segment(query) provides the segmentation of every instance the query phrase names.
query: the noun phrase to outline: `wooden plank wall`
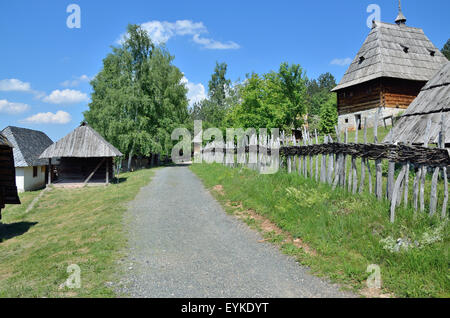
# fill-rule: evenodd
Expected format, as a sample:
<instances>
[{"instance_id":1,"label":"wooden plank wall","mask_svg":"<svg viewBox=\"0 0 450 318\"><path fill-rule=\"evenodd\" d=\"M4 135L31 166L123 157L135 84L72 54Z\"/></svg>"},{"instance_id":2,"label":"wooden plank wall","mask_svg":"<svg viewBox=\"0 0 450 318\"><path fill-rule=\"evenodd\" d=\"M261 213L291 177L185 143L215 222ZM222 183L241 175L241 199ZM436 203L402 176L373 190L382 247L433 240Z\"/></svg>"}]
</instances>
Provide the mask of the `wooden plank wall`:
<instances>
[{"instance_id":1,"label":"wooden plank wall","mask_svg":"<svg viewBox=\"0 0 450 318\"><path fill-rule=\"evenodd\" d=\"M20 200L17 193L17 189L15 179L15 169L14 164L13 153L12 148L4 146L0 146L0 210L5 207L5 204L20 204ZM1 219L1 213L0 216Z\"/></svg>"},{"instance_id":2,"label":"wooden plank wall","mask_svg":"<svg viewBox=\"0 0 450 318\"><path fill-rule=\"evenodd\" d=\"M367 110L379 107L380 106L385 107L406 109L418 95L425 84L425 82L421 82L396 79L383 78L364 83L351 87L343 89L337 92L338 102L338 111L339 115L343 115Z\"/></svg>"}]
</instances>

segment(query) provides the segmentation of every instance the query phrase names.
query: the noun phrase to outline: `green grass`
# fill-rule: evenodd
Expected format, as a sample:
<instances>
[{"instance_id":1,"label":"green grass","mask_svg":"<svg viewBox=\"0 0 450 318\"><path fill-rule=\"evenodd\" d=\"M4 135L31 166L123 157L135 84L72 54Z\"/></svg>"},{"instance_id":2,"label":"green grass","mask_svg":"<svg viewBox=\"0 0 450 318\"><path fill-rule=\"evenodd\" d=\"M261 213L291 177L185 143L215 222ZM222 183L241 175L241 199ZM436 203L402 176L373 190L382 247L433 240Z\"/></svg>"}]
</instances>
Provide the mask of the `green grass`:
<instances>
[{"instance_id":1,"label":"green grass","mask_svg":"<svg viewBox=\"0 0 450 318\"><path fill-rule=\"evenodd\" d=\"M318 255L311 255L291 244L281 244L282 251L294 256L303 264L308 265L318 276L322 275L352 288L356 291L365 288L368 275L366 271L368 264L378 264L381 268L383 291L402 297L450 297L449 255L449 227L436 217L431 219L426 215L420 214L414 217L411 209L398 208L395 225L389 222L389 205L387 201L380 202L368 194L354 196L341 189L333 191L330 186L313 181L294 174L279 173L272 175L261 175L251 170L238 168L232 169L216 164L192 165L192 170L202 179L208 188L222 184L224 194L215 193L216 197L231 211L229 202L240 202L243 209L250 209L267 218L295 238L299 238L316 251ZM424 241L427 234L432 234L437 227L441 229L441 239L420 249L416 248L396 253L384 249L381 240L389 237Z\"/></svg>"},{"instance_id":2,"label":"green grass","mask_svg":"<svg viewBox=\"0 0 450 318\"><path fill-rule=\"evenodd\" d=\"M141 170L136 172L120 174L123 182L105 187L90 187L79 189L55 189L45 193L36 206L28 214L24 212L29 204L40 191L21 194L22 205L7 207L2 213L4 218L0 227L0 297L115 297L113 290L107 286L105 282L114 281L117 270L116 264L127 241L123 232L123 214L126 209L126 203L134 198L141 187L148 183L154 172L150 170ZM81 269L81 289L74 289L60 286L68 279L67 267L72 264L77 264Z\"/></svg>"}]
</instances>

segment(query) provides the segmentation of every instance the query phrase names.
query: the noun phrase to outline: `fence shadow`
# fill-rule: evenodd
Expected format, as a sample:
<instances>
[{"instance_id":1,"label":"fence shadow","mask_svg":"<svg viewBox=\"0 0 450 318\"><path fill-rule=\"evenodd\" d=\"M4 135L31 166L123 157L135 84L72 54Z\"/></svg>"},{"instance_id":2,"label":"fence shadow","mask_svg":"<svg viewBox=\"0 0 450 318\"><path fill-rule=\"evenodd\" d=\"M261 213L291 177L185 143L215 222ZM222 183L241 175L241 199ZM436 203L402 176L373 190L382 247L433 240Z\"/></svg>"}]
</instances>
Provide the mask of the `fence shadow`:
<instances>
[{"instance_id":1,"label":"fence shadow","mask_svg":"<svg viewBox=\"0 0 450 318\"><path fill-rule=\"evenodd\" d=\"M35 226L39 222L16 222L18 223L5 224L1 224L0 222L0 243L9 239L25 234L31 227Z\"/></svg>"}]
</instances>

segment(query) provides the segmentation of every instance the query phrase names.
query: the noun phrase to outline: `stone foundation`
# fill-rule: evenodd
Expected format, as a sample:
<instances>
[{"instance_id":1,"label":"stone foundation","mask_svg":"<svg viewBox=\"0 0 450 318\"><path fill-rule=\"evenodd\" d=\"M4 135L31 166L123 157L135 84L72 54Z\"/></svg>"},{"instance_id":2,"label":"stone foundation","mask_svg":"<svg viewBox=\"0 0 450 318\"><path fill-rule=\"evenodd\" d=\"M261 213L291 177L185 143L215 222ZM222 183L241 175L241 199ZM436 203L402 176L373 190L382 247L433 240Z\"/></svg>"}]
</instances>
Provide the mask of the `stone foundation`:
<instances>
[{"instance_id":1,"label":"stone foundation","mask_svg":"<svg viewBox=\"0 0 450 318\"><path fill-rule=\"evenodd\" d=\"M364 122L367 117L367 127L369 128L374 127L374 122L376 113L378 112L378 108L374 108L369 110L358 112L338 116L338 124L341 131L344 131L346 127L349 131L356 130L356 123L357 119L361 119L361 128L364 129ZM390 116L396 116L405 111L405 109L395 108L389 108L383 107L379 117L378 126L383 126L384 124L383 118ZM393 122L389 119L386 119L386 125L391 126Z\"/></svg>"}]
</instances>

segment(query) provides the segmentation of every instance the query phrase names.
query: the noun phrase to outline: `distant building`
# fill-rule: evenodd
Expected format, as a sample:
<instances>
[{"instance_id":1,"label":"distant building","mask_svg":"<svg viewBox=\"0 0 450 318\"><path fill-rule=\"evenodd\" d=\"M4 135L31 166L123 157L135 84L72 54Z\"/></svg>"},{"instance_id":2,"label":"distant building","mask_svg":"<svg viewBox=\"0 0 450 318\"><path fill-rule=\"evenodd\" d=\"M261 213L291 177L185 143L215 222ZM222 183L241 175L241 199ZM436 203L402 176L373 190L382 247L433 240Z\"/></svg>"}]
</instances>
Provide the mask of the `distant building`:
<instances>
[{"instance_id":1,"label":"distant building","mask_svg":"<svg viewBox=\"0 0 450 318\"><path fill-rule=\"evenodd\" d=\"M80 126L63 138L51 145L42 152L39 158L50 160L59 159L59 164L56 168L58 176L58 180L48 180L49 184L55 182L54 185L64 187L75 187L87 185L96 185L109 184L114 177L113 158L123 156L121 152L108 142L92 128L83 122Z\"/></svg>"},{"instance_id":2,"label":"distant building","mask_svg":"<svg viewBox=\"0 0 450 318\"><path fill-rule=\"evenodd\" d=\"M20 200L18 196L17 189L15 182L15 172L13 154L13 148L5 136L0 133L0 220L1 218L1 211L5 206L7 204L20 204Z\"/></svg>"},{"instance_id":3,"label":"distant building","mask_svg":"<svg viewBox=\"0 0 450 318\"><path fill-rule=\"evenodd\" d=\"M356 126L357 119L362 124L367 116L368 125L373 126L375 112L381 107L382 112L380 117L380 121L389 116L396 115L406 110L410 104L417 96L422 88L448 60L433 44L424 33L422 29L406 26L406 20L399 5L399 14L394 24L378 22L374 21L372 29L360 50L351 64L340 82L332 91L337 93L337 101L340 127L349 129L362 128Z\"/></svg>"},{"instance_id":4,"label":"distant building","mask_svg":"<svg viewBox=\"0 0 450 318\"><path fill-rule=\"evenodd\" d=\"M8 140L13 147L16 182L17 187L19 192L30 191L36 190L45 187L46 181L46 170L47 160L38 159L42 152L54 142L43 132L34 130L10 126L2 130L2 133Z\"/></svg>"}]
</instances>

